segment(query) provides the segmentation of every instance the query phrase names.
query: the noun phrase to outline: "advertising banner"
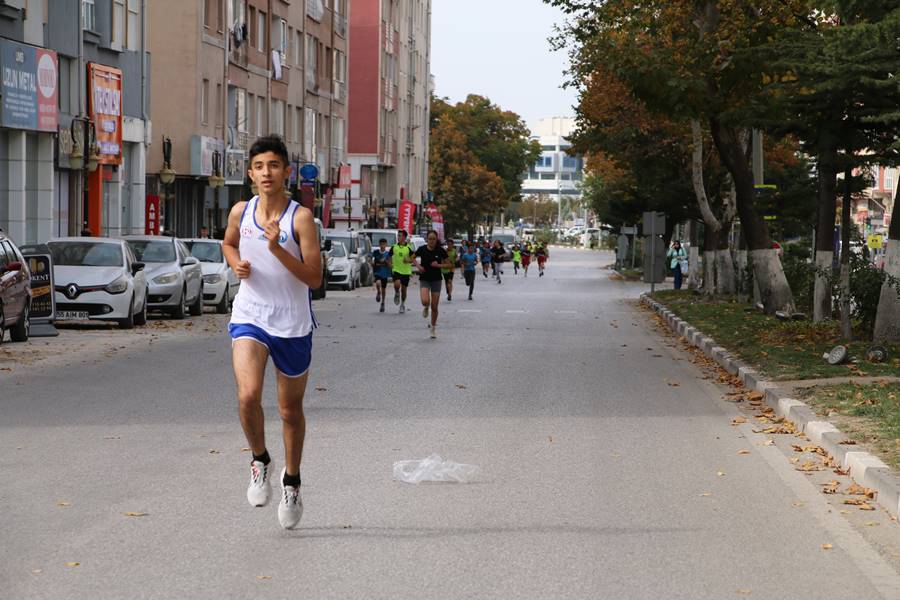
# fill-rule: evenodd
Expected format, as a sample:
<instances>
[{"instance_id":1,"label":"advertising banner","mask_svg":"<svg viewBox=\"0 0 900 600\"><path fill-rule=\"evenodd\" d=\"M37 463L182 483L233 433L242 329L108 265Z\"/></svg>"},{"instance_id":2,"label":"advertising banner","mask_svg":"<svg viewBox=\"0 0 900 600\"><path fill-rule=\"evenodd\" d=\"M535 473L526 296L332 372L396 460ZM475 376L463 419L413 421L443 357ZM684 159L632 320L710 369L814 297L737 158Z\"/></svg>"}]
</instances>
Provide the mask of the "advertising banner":
<instances>
[{"instance_id":1,"label":"advertising banner","mask_svg":"<svg viewBox=\"0 0 900 600\"><path fill-rule=\"evenodd\" d=\"M325 195L324 204L322 214L322 219L323 228L329 228L331 221L331 213L333 201L333 192L329 189Z\"/></svg>"},{"instance_id":2,"label":"advertising banner","mask_svg":"<svg viewBox=\"0 0 900 600\"><path fill-rule=\"evenodd\" d=\"M206 136L195 135L191 137L190 153L191 165L191 175L210 177L213 173L213 153L217 150L224 161L226 157L224 141L220 139ZM221 168L227 170L227 161Z\"/></svg>"},{"instance_id":3,"label":"advertising banner","mask_svg":"<svg viewBox=\"0 0 900 600\"><path fill-rule=\"evenodd\" d=\"M438 239L443 242L444 238L444 225L442 216L440 213L436 213L436 214L432 216L432 227L438 235Z\"/></svg>"},{"instance_id":4,"label":"advertising banner","mask_svg":"<svg viewBox=\"0 0 900 600\"><path fill-rule=\"evenodd\" d=\"M351 177L351 165L344 165L339 167L338 188L343 189L350 189L352 184Z\"/></svg>"},{"instance_id":5,"label":"advertising banner","mask_svg":"<svg viewBox=\"0 0 900 600\"><path fill-rule=\"evenodd\" d=\"M91 62L88 66L89 76L89 108L92 119L95 125L99 150L100 164L113 165L119 165L122 161L122 117L123 113L122 98L122 70Z\"/></svg>"},{"instance_id":6,"label":"advertising banner","mask_svg":"<svg viewBox=\"0 0 900 600\"><path fill-rule=\"evenodd\" d=\"M58 125L58 61L56 52L8 40L2 39L0 43L0 65L2 65L2 84L0 90L2 97L2 119L0 123L3 127L41 131L56 132Z\"/></svg>"},{"instance_id":7,"label":"advertising banner","mask_svg":"<svg viewBox=\"0 0 900 600\"><path fill-rule=\"evenodd\" d=\"M400 204L398 216L398 228L407 231L408 233L412 233L414 225L414 220L416 205L409 201L402 201Z\"/></svg>"},{"instance_id":8,"label":"advertising banner","mask_svg":"<svg viewBox=\"0 0 900 600\"><path fill-rule=\"evenodd\" d=\"M153 195L146 195L145 216L145 235L158 235L160 230L160 200L159 196Z\"/></svg>"}]
</instances>

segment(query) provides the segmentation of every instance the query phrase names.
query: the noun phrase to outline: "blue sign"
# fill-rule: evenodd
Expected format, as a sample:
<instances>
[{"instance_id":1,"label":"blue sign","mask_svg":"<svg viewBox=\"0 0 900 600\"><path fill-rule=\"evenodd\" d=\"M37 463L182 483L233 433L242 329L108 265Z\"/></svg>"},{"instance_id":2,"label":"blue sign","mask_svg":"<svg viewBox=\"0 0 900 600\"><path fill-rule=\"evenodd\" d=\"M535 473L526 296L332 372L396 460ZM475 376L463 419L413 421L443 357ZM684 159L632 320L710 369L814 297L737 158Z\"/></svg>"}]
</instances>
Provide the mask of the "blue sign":
<instances>
[{"instance_id":1,"label":"blue sign","mask_svg":"<svg viewBox=\"0 0 900 600\"><path fill-rule=\"evenodd\" d=\"M305 163L300 169L300 174L301 178L305 181L313 181L319 178L319 168L315 164L311 163Z\"/></svg>"},{"instance_id":2,"label":"blue sign","mask_svg":"<svg viewBox=\"0 0 900 600\"><path fill-rule=\"evenodd\" d=\"M58 123L58 79L57 54L53 51L3 39L0 43L0 66L2 73L0 80L0 95L2 95L2 119L0 123L3 127L56 132Z\"/></svg>"}]
</instances>

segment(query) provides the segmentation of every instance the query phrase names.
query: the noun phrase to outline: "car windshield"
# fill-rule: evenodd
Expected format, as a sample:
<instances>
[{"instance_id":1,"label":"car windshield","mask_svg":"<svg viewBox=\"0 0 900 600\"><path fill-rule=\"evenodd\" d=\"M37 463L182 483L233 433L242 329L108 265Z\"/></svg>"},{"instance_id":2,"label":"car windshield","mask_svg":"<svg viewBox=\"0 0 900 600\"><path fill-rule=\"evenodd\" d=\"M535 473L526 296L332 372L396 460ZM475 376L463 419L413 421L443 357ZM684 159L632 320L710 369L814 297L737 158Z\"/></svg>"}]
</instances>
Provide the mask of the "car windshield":
<instances>
[{"instance_id":1,"label":"car windshield","mask_svg":"<svg viewBox=\"0 0 900 600\"><path fill-rule=\"evenodd\" d=\"M119 244L98 242L50 242L49 245L54 265L59 266L123 266L122 248Z\"/></svg>"},{"instance_id":2,"label":"car windshield","mask_svg":"<svg viewBox=\"0 0 900 600\"><path fill-rule=\"evenodd\" d=\"M128 242L135 254L138 261L154 263L161 263L172 262L176 261L174 244L169 241L157 241L129 240Z\"/></svg>"},{"instance_id":3,"label":"car windshield","mask_svg":"<svg viewBox=\"0 0 900 600\"><path fill-rule=\"evenodd\" d=\"M377 247L380 239L386 239L388 247L390 247L396 244L397 237L395 233L389 232L366 232L371 242L373 247Z\"/></svg>"},{"instance_id":4,"label":"car windshield","mask_svg":"<svg viewBox=\"0 0 900 600\"><path fill-rule=\"evenodd\" d=\"M189 241L185 243L191 251L191 255L202 262L220 263L223 262L223 257L220 244L213 242L191 242Z\"/></svg>"},{"instance_id":5,"label":"car windshield","mask_svg":"<svg viewBox=\"0 0 900 600\"><path fill-rule=\"evenodd\" d=\"M346 255L345 248L342 243L334 242L332 245L331 253L332 257L345 257Z\"/></svg>"}]
</instances>

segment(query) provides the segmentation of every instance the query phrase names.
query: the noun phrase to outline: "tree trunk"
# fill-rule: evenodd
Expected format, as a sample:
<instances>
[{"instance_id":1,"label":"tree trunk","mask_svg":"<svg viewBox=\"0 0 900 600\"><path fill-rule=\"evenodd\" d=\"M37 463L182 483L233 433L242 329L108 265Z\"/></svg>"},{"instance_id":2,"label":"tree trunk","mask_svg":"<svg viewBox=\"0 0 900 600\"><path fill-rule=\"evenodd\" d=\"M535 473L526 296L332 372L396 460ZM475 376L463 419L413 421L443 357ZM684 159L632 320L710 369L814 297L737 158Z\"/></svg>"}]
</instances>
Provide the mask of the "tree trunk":
<instances>
[{"instance_id":1,"label":"tree trunk","mask_svg":"<svg viewBox=\"0 0 900 600\"><path fill-rule=\"evenodd\" d=\"M731 226L731 222L726 222L719 233L718 246L716 252L716 273L717 277L716 286L717 293L723 295L734 295L736 291L736 283L734 261L729 246Z\"/></svg>"},{"instance_id":2,"label":"tree trunk","mask_svg":"<svg viewBox=\"0 0 900 600\"><path fill-rule=\"evenodd\" d=\"M849 282L850 278L850 236L852 193L851 188L852 168L848 166L844 172L844 191L842 203L841 234L841 254L840 287L841 329L842 337L848 340L852 339L852 328L850 316L851 307Z\"/></svg>"},{"instance_id":3,"label":"tree trunk","mask_svg":"<svg viewBox=\"0 0 900 600\"><path fill-rule=\"evenodd\" d=\"M831 319L833 314L832 305L832 287L828 275L831 273L834 255L834 225L836 205L836 163L837 153L831 147L827 147L819 153L818 168L818 217L817 221L815 265L816 269L813 308L813 321L818 322Z\"/></svg>"},{"instance_id":4,"label":"tree trunk","mask_svg":"<svg viewBox=\"0 0 900 600\"><path fill-rule=\"evenodd\" d=\"M874 342L900 342L900 296L888 277L882 287L879 300L874 330ZM885 257L884 270L888 276L900 279L900 213L897 209L900 198L900 187L898 187L894 200Z\"/></svg>"},{"instance_id":5,"label":"tree trunk","mask_svg":"<svg viewBox=\"0 0 900 600\"><path fill-rule=\"evenodd\" d=\"M711 296L716 293L716 283L717 279L716 266L716 249L718 245L718 232L707 226L704 231L703 274L703 290L704 294Z\"/></svg>"},{"instance_id":6,"label":"tree trunk","mask_svg":"<svg viewBox=\"0 0 900 600\"><path fill-rule=\"evenodd\" d=\"M690 244L688 257L689 261L688 288L692 290L696 290L700 288L702 276L700 268L700 258L698 229L700 228L700 222L696 221L689 221L689 233L688 237Z\"/></svg>"},{"instance_id":7,"label":"tree trunk","mask_svg":"<svg viewBox=\"0 0 900 600\"><path fill-rule=\"evenodd\" d=\"M755 209L755 191L751 167L738 131L720 124L716 118L710 118L713 137L721 159L733 178L737 197L737 209L753 263L754 275L760 290L761 300L767 313L771 314L777 311L796 312L792 292L785 276L781 262L772 246L767 226Z\"/></svg>"},{"instance_id":8,"label":"tree trunk","mask_svg":"<svg viewBox=\"0 0 900 600\"><path fill-rule=\"evenodd\" d=\"M739 247L735 252L735 257L736 277L738 286L738 301L745 304L749 299L749 283L746 279L747 257L747 251Z\"/></svg>"}]
</instances>

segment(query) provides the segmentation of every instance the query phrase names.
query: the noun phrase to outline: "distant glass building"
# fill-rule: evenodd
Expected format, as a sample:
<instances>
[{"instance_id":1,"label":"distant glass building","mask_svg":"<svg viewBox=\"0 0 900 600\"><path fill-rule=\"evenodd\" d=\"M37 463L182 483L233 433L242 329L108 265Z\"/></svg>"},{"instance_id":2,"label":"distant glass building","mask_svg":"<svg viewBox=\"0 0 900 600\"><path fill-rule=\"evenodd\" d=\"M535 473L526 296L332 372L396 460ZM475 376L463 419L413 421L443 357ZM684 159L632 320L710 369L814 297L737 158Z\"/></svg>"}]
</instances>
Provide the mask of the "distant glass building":
<instances>
[{"instance_id":1,"label":"distant glass building","mask_svg":"<svg viewBox=\"0 0 900 600\"><path fill-rule=\"evenodd\" d=\"M581 185L584 175L584 160L582 156L571 156L566 152L571 146L569 139L576 127L575 118L559 117L539 119L530 137L541 144L542 152L537 162L529 168L522 186L522 196L543 195L558 203L559 207L559 221L562 226L577 219L575 212L581 204Z\"/></svg>"}]
</instances>

